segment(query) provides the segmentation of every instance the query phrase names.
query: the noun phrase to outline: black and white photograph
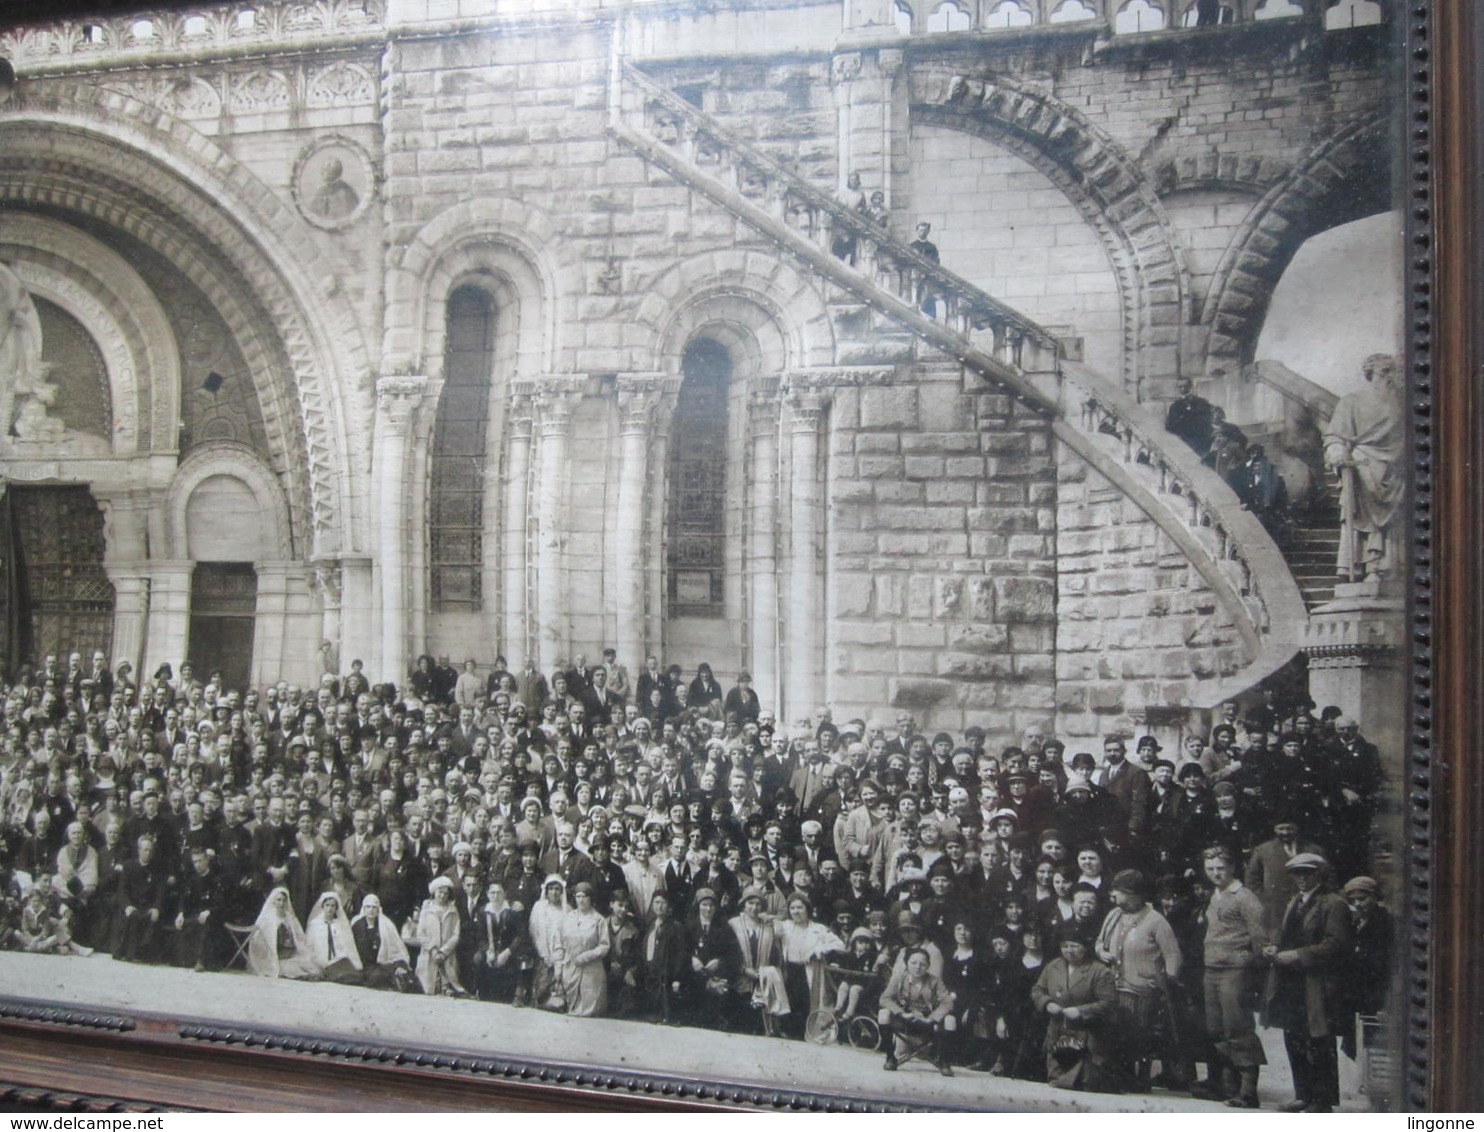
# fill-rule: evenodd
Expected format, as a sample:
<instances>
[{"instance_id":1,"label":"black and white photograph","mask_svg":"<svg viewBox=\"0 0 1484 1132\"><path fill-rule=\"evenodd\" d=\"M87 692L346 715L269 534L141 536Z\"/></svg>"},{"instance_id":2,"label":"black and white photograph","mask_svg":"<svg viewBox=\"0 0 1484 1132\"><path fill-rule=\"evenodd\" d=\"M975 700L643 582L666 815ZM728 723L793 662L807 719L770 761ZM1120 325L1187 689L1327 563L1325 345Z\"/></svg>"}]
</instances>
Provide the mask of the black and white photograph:
<instances>
[{"instance_id":1,"label":"black and white photograph","mask_svg":"<svg viewBox=\"0 0 1484 1132\"><path fill-rule=\"evenodd\" d=\"M816 1099L825 1106L1081 1111L1360 1112L1403 1108L1408 883L1408 631L1416 484L1408 413L1404 5L1395 0L235 0L0 20L0 1006L474 1058Z\"/></svg>"}]
</instances>

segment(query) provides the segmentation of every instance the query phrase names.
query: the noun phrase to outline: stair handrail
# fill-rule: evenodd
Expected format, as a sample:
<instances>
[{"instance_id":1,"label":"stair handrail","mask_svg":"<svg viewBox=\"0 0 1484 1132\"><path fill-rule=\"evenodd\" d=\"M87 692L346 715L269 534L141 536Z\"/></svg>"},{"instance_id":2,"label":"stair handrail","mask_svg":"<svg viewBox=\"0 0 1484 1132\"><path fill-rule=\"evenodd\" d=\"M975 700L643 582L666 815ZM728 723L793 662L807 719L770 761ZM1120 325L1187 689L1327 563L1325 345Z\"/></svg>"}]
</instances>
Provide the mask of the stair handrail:
<instances>
[{"instance_id":1,"label":"stair handrail","mask_svg":"<svg viewBox=\"0 0 1484 1132\"><path fill-rule=\"evenodd\" d=\"M1158 407L1138 403L1082 363L1064 362L1060 369L1064 413L1058 422L1089 437L1106 436L1117 444L1116 475L1124 489L1144 478L1132 470L1145 466L1152 484L1140 486L1153 503L1180 518L1190 538L1175 538L1209 587L1231 608L1234 601L1249 614L1248 624L1238 619L1236 626L1253 660L1243 668L1243 680L1249 684L1261 677L1251 673L1276 671L1297 652L1309 614L1303 595L1278 545L1256 515L1244 508L1231 486L1179 438L1167 431ZM1203 554L1193 553L1192 541L1199 543L1202 530L1216 543ZM1160 524L1167 534L1177 535L1167 524ZM1214 572L1206 566L1206 559L1219 566ZM1104 445L1102 470L1108 471Z\"/></svg>"},{"instance_id":2,"label":"stair handrail","mask_svg":"<svg viewBox=\"0 0 1484 1132\"><path fill-rule=\"evenodd\" d=\"M637 108L646 133L667 145L688 144L693 151L701 149L696 139L705 138L715 143L717 160L730 152L734 170L754 169L785 188L774 196L788 218L791 209L803 208L807 214L807 236L828 252L827 240L841 231L849 231L856 240L887 249L899 280L899 291L919 297L930 291L948 305L948 323L959 323L959 332L968 338L973 331L992 327L1013 339L1029 340L1054 351L1057 335L946 268L913 250L908 244L861 213L810 184L805 178L723 127L713 117L657 83L627 61L620 61L617 68L622 84L637 88L651 104L657 103L690 127L691 137L667 141L648 128L643 105ZM634 110L621 95L611 110L615 117ZM828 224L819 223L820 215L828 216ZM737 190L749 195L739 182Z\"/></svg>"}]
</instances>

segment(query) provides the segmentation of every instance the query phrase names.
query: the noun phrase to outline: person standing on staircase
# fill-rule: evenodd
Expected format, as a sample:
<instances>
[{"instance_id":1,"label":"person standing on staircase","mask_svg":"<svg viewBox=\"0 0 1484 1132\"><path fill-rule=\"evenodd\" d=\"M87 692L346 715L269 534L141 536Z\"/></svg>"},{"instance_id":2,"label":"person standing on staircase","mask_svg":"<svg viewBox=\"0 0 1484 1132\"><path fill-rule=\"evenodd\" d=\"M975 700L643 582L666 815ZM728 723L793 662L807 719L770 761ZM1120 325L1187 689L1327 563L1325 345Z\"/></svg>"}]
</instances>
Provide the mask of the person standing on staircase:
<instances>
[{"instance_id":1,"label":"person standing on staircase","mask_svg":"<svg viewBox=\"0 0 1484 1132\"><path fill-rule=\"evenodd\" d=\"M924 221L916 225L916 239L909 244L910 249L935 265L941 264L938 246L928 238L931 231L931 223ZM920 310L930 318L936 318L936 304L938 297L938 291L926 275L919 275L916 287L916 298Z\"/></svg>"},{"instance_id":2,"label":"person standing on staircase","mask_svg":"<svg viewBox=\"0 0 1484 1132\"><path fill-rule=\"evenodd\" d=\"M1193 393L1193 383L1188 379L1181 379L1177 386L1179 396L1168 407L1165 424L1166 430L1181 439L1203 459L1209 451L1214 437L1216 415L1215 406L1205 399Z\"/></svg>"}]
</instances>

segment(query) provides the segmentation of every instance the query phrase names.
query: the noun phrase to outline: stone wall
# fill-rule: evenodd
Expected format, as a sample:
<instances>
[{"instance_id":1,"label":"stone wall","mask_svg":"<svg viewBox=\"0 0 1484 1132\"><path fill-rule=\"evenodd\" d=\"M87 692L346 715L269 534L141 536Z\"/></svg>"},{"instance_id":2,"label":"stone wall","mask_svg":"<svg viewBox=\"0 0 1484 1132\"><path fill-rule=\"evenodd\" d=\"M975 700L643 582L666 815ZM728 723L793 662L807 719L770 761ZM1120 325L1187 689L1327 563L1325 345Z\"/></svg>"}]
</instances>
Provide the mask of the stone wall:
<instances>
[{"instance_id":1,"label":"stone wall","mask_svg":"<svg viewBox=\"0 0 1484 1132\"><path fill-rule=\"evenodd\" d=\"M833 397L830 432L827 633L827 688L838 718L908 708L930 729L983 725L994 742L1007 741L1031 721L1046 718L1054 701L1056 490L1048 424L1004 396L974 391L953 364L918 363L888 386L838 390Z\"/></svg>"},{"instance_id":2,"label":"stone wall","mask_svg":"<svg viewBox=\"0 0 1484 1132\"><path fill-rule=\"evenodd\" d=\"M1153 522L1104 477L1062 445L1057 445L1057 519L1056 732L1067 737L1092 737L1111 731L1129 731L1164 708L1180 708L1190 703L1196 682L1231 674L1245 662L1244 648L1234 627L1187 558Z\"/></svg>"}]
</instances>

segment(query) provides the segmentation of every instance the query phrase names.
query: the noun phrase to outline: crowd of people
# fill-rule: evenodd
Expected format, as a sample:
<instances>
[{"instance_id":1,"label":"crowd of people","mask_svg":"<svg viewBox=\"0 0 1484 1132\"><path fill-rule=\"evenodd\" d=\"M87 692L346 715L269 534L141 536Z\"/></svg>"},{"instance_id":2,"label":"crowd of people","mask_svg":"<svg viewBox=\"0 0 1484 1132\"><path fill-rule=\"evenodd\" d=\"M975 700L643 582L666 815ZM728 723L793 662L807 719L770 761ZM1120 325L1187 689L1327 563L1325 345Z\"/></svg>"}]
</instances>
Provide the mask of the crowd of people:
<instances>
[{"instance_id":1,"label":"crowd of people","mask_svg":"<svg viewBox=\"0 0 1484 1132\"><path fill-rule=\"evenodd\" d=\"M1274 698L1224 705L1211 729L1187 732L1175 752L1147 734L1068 745L1041 726L992 747L983 728L920 734L915 717L778 721L741 672L727 690L704 662L691 676L650 656L634 679L609 649L600 664L579 656L549 672L420 658L404 688L370 683L359 661L310 688L224 689L218 676L163 666L144 681L98 654L24 668L4 690L0 942L12 949L306 979L796 1039L866 1019L892 1071L908 1059L1110 1093L1164 1087L1252 1109L1264 1053L1257 1022L1282 1029L1296 1089L1288 1110L1326 1111L1338 1104L1338 1047L1356 1056L1357 1021L1385 1009L1393 931L1370 860L1384 773L1379 752L1339 710Z\"/></svg>"}]
</instances>

